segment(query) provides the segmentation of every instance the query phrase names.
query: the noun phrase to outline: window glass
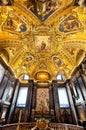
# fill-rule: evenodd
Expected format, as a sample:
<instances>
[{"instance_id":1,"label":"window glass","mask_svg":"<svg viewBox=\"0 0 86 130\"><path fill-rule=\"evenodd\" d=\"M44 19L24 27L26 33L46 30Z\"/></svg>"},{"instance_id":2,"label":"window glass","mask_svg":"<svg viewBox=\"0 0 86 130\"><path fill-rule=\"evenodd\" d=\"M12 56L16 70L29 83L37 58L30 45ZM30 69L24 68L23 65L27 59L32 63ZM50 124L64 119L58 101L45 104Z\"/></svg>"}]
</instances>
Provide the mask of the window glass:
<instances>
[{"instance_id":1,"label":"window glass","mask_svg":"<svg viewBox=\"0 0 86 130\"><path fill-rule=\"evenodd\" d=\"M64 87L60 87L59 89L58 87L58 91L59 101L60 107L65 107L63 108L69 107L68 96L67 95L66 88Z\"/></svg>"},{"instance_id":2,"label":"window glass","mask_svg":"<svg viewBox=\"0 0 86 130\"><path fill-rule=\"evenodd\" d=\"M26 75L21 75L20 78L20 80L29 80L29 75L25 74Z\"/></svg>"},{"instance_id":3,"label":"window glass","mask_svg":"<svg viewBox=\"0 0 86 130\"><path fill-rule=\"evenodd\" d=\"M57 76L57 80L62 80L62 78L60 74L58 75Z\"/></svg>"},{"instance_id":4,"label":"window glass","mask_svg":"<svg viewBox=\"0 0 86 130\"><path fill-rule=\"evenodd\" d=\"M19 78L20 82L25 83L27 83L30 78L28 74L23 74L25 75L21 75Z\"/></svg>"},{"instance_id":5,"label":"window glass","mask_svg":"<svg viewBox=\"0 0 86 130\"><path fill-rule=\"evenodd\" d=\"M19 92L16 106L19 107L25 107L26 105L26 101L27 97L28 87L20 87L20 88Z\"/></svg>"},{"instance_id":6,"label":"window glass","mask_svg":"<svg viewBox=\"0 0 86 130\"><path fill-rule=\"evenodd\" d=\"M29 76L28 75L24 75L24 79L27 80L29 80Z\"/></svg>"},{"instance_id":7,"label":"window glass","mask_svg":"<svg viewBox=\"0 0 86 130\"><path fill-rule=\"evenodd\" d=\"M0 64L0 83L4 75L5 71L4 67Z\"/></svg>"},{"instance_id":8,"label":"window glass","mask_svg":"<svg viewBox=\"0 0 86 130\"><path fill-rule=\"evenodd\" d=\"M56 80L62 81L66 81L65 76L61 74L58 74L56 78L58 79Z\"/></svg>"}]
</instances>

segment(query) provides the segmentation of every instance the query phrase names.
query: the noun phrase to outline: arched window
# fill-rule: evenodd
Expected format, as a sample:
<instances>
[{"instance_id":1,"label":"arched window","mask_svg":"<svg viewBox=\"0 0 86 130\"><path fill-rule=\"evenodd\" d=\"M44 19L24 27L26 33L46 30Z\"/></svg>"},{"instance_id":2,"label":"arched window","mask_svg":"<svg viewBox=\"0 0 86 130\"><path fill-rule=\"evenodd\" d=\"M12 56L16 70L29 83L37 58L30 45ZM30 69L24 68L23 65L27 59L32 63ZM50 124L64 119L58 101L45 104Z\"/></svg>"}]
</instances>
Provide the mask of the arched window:
<instances>
[{"instance_id":1,"label":"arched window","mask_svg":"<svg viewBox=\"0 0 86 130\"><path fill-rule=\"evenodd\" d=\"M29 79L30 78L28 74L24 74L22 75L21 75L19 79L20 79L20 82L27 82Z\"/></svg>"},{"instance_id":2,"label":"arched window","mask_svg":"<svg viewBox=\"0 0 86 130\"><path fill-rule=\"evenodd\" d=\"M56 78L59 82L60 81L65 82L66 80L65 76L61 74L58 74Z\"/></svg>"},{"instance_id":3,"label":"arched window","mask_svg":"<svg viewBox=\"0 0 86 130\"><path fill-rule=\"evenodd\" d=\"M16 106L19 107L25 107L26 105L26 101L27 97L28 87L20 87L17 100ZM22 99L22 97L23 97L23 98Z\"/></svg>"},{"instance_id":4,"label":"arched window","mask_svg":"<svg viewBox=\"0 0 86 130\"><path fill-rule=\"evenodd\" d=\"M29 75L25 75L27 74L23 75L23 79L25 80L29 80Z\"/></svg>"},{"instance_id":5,"label":"arched window","mask_svg":"<svg viewBox=\"0 0 86 130\"><path fill-rule=\"evenodd\" d=\"M60 87L58 88L58 92L59 102L60 108L68 108L69 106L69 104L67 92L65 87Z\"/></svg>"}]
</instances>

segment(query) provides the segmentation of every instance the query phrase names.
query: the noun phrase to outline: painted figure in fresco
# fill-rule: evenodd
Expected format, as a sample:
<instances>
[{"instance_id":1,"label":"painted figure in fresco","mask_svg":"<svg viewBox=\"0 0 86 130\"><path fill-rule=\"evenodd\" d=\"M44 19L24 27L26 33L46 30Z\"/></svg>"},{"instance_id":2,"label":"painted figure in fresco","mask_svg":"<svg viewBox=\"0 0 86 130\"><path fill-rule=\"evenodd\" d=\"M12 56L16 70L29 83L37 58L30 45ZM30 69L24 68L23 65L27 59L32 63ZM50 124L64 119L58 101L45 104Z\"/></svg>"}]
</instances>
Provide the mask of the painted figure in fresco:
<instances>
[{"instance_id":1,"label":"painted figure in fresco","mask_svg":"<svg viewBox=\"0 0 86 130\"><path fill-rule=\"evenodd\" d=\"M86 0L75 0L75 1L74 5L77 6L86 6Z\"/></svg>"},{"instance_id":2,"label":"painted figure in fresco","mask_svg":"<svg viewBox=\"0 0 86 130\"><path fill-rule=\"evenodd\" d=\"M54 0L36 0L37 10L37 11L39 15L45 13L46 14L51 11L54 10L55 10L56 6L57 8L58 0L57 2Z\"/></svg>"},{"instance_id":3,"label":"painted figure in fresco","mask_svg":"<svg viewBox=\"0 0 86 130\"><path fill-rule=\"evenodd\" d=\"M61 2L58 0L27 0L27 8L29 8L39 19L44 20L48 18L60 5Z\"/></svg>"},{"instance_id":4,"label":"painted figure in fresco","mask_svg":"<svg viewBox=\"0 0 86 130\"><path fill-rule=\"evenodd\" d=\"M12 31L16 29L16 28L15 24L13 20L9 15L6 20L5 25L4 27L8 30L11 30Z\"/></svg>"},{"instance_id":5,"label":"painted figure in fresco","mask_svg":"<svg viewBox=\"0 0 86 130\"><path fill-rule=\"evenodd\" d=\"M55 57L57 56L53 57L53 61L56 67L57 67L62 65L62 61L57 57Z\"/></svg>"},{"instance_id":6,"label":"painted figure in fresco","mask_svg":"<svg viewBox=\"0 0 86 130\"><path fill-rule=\"evenodd\" d=\"M46 13L46 2L48 1L44 0L36 0L36 8L39 15L44 13L45 11Z\"/></svg>"},{"instance_id":7,"label":"painted figure in fresco","mask_svg":"<svg viewBox=\"0 0 86 130\"><path fill-rule=\"evenodd\" d=\"M60 26L59 29L61 32L65 32L76 31L79 27L78 19L74 16L70 15L72 16L67 17L64 21Z\"/></svg>"},{"instance_id":8,"label":"painted figure in fresco","mask_svg":"<svg viewBox=\"0 0 86 130\"><path fill-rule=\"evenodd\" d=\"M13 5L13 2L15 1L11 0L0 0L0 5L2 6Z\"/></svg>"},{"instance_id":9,"label":"painted figure in fresco","mask_svg":"<svg viewBox=\"0 0 86 130\"><path fill-rule=\"evenodd\" d=\"M43 40L41 43L41 50L45 50L46 46L46 44Z\"/></svg>"},{"instance_id":10,"label":"painted figure in fresco","mask_svg":"<svg viewBox=\"0 0 86 130\"><path fill-rule=\"evenodd\" d=\"M7 21L7 28L12 28L13 24L13 20L10 18L8 18Z\"/></svg>"},{"instance_id":11,"label":"painted figure in fresco","mask_svg":"<svg viewBox=\"0 0 86 130\"><path fill-rule=\"evenodd\" d=\"M78 4L81 6L86 6L86 0L79 0Z\"/></svg>"}]
</instances>

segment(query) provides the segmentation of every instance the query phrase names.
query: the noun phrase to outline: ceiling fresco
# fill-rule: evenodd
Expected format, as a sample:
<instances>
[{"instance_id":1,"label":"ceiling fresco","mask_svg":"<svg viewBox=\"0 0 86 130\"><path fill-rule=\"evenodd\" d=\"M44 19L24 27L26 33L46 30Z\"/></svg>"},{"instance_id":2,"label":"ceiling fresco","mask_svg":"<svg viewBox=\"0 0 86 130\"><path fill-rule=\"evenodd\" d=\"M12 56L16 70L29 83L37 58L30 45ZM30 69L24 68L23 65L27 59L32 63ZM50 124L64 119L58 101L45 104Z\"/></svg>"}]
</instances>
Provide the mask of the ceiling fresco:
<instances>
[{"instance_id":1,"label":"ceiling fresco","mask_svg":"<svg viewBox=\"0 0 86 130\"><path fill-rule=\"evenodd\" d=\"M67 3L66 6L67 6L73 1L71 0L67 0L69 1L64 0L64 2L61 0L29 0L31 1L27 0L27 8L29 8L30 9L33 14L34 12L34 16L35 15L42 21L46 20L49 16L53 14L55 11L60 10L64 8L64 3L68 2Z\"/></svg>"},{"instance_id":2,"label":"ceiling fresco","mask_svg":"<svg viewBox=\"0 0 86 130\"><path fill-rule=\"evenodd\" d=\"M23 74L28 74L31 79L33 79L37 80L35 76L41 72L46 75L49 74L50 76L51 77L47 80L55 80L57 75L60 73L60 74L64 74L67 79L70 78L71 75L74 70L81 62L85 55L86 51L86 8L85 4L83 4L77 3L81 1L71 0L19 0L13 0L13 5L7 6L2 6L6 4L4 2L0 7L0 55L5 61L12 69L16 77L18 78Z\"/></svg>"}]
</instances>

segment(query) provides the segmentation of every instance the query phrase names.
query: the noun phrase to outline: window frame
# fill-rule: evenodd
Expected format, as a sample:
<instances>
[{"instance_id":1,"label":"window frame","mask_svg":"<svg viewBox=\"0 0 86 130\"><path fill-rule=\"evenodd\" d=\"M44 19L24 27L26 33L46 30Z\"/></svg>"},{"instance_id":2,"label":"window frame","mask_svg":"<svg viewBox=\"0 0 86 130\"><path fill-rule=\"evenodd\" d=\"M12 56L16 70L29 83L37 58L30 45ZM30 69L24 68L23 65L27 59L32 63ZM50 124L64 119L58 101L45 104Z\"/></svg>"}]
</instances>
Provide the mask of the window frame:
<instances>
[{"instance_id":1,"label":"window frame","mask_svg":"<svg viewBox=\"0 0 86 130\"><path fill-rule=\"evenodd\" d=\"M28 86L20 86L19 89L17 96L16 103L16 108L25 108L27 104L28 91ZM26 100L24 104L25 105L21 105L17 104L18 100L19 94L21 88L27 88L26 96L25 99L26 97L25 101ZM20 100L21 100L21 99L20 98Z\"/></svg>"},{"instance_id":2,"label":"window frame","mask_svg":"<svg viewBox=\"0 0 86 130\"><path fill-rule=\"evenodd\" d=\"M59 107L61 108L65 108L63 109L67 108L70 108L70 104L68 95L67 90L65 86L60 86L59 88L58 86L57 93L58 91L58 95ZM66 104L63 105L65 106L60 106L63 104L60 104L60 100L59 96L60 98L58 89L60 89L61 88L65 89L66 94L65 92L67 100L66 102L69 102ZM66 105L67 105L67 106L66 107Z\"/></svg>"}]
</instances>

